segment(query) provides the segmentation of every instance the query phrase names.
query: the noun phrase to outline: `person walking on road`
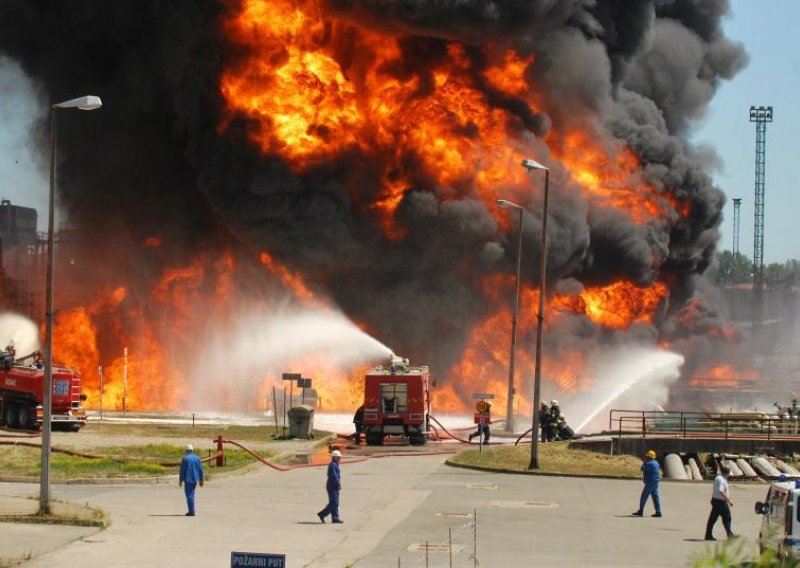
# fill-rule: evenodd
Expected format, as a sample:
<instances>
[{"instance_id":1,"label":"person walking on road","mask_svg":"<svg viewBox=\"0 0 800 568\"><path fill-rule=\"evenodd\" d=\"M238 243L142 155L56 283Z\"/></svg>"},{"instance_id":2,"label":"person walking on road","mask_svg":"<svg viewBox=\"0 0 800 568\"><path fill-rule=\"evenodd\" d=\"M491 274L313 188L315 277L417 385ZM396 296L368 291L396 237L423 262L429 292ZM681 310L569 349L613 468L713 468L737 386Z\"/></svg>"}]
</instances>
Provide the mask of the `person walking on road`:
<instances>
[{"instance_id":1,"label":"person walking on road","mask_svg":"<svg viewBox=\"0 0 800 568\"><path fill-rule=\"evenodd\" d=\"M341 453L338 449L331 452L331 461L328 466L327 473L326 490L328 494L328 505L322 510L316 514L324 525L326 516L331 515L332 519L332 523L337 524L343 523L339 516L339 495L341 488L341 476L339 466L339 462L341 459Z\"/></svg>"},{"instance_id":2,"label":"person walking on road","mask_svg":"<svg viewBox=\"0 0 800 568\"><path fill-rule=\"evenodd\" d=\"M645 455L644 462L640 469L643 473L643 479L644 487L641 494L640 499L639 509L631 514L634 516L642 517L644 513L644 508L649 497L652 497L653 503L655 507L655 513L651 516L656 517L662 517L660 497L658 492L660 477L660 468L654 451L650 450Z\"/></svg>"},{"instance_id":3,"label":"person walking on road","mask_svg":"<svg viewBox=\"0 0 800 568\"><path fill-rule=\"evenodd\" d=\"M732 532L731 525L731 508L734 504L729 495L728 479L730 474L729 466L721 464L719 469L718 474L714 480L712 493L711 506L711 511L707 523L705 536L705 540L710 541L716 540L713 536L713 529L717 519L721 516L728 539L737 536Z\"/></svg>"},{"instance_id":4,"label":"person walking on road","mask_svg":"<svg viewBox=\"0 0 800 568\"><path fill-rule=\"evenodd\" d=\"M184 486L184 490L186 498L188 509L186 516L195 516L195 490L198 483L202 487L204 484L204 479L202 463L199 457L193 453L193 445L187 444L185 448L185 454L181 461L179 479L179 487Z\"/></svg>"}]
</instances>

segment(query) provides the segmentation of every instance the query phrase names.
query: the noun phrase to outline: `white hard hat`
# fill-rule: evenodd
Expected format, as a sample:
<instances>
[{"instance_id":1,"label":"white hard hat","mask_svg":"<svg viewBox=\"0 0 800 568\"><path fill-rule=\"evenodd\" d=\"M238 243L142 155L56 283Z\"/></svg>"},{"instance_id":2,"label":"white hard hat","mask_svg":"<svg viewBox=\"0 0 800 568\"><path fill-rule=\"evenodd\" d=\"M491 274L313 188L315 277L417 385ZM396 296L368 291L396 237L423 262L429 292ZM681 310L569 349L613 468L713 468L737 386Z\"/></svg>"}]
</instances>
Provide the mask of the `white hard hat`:
<instances>
[{"instance_id":1,"label":"white hard hat","mask_svg":"<svg viewBox=\"0 0 800 568\"><path fill-rule=\"evenodd\" d=\"M187 444L185 448L187 452L188 451L193 451L193 448L192 444Z\"/></svg>"},{"instance_id":2,"label":"white hard hat","mask_svg":"<svg viewBox=\"0 0 800 568\"><path fill-rule=\"evenodd\" d=\"M558 406L559 404L557 400L551 400L551 406Z\"/></svg>"},{"instance_id":3,"label":"white hard hat","mask_svg":"<svg viewBox=\"0 0 800 568\"><path fill-rule=\"evenodd\" d=\"M342 455L340 451L338 450L334 450L331 452L331 456L334 457L341 457Z\"/></svg>"}]
</instances>

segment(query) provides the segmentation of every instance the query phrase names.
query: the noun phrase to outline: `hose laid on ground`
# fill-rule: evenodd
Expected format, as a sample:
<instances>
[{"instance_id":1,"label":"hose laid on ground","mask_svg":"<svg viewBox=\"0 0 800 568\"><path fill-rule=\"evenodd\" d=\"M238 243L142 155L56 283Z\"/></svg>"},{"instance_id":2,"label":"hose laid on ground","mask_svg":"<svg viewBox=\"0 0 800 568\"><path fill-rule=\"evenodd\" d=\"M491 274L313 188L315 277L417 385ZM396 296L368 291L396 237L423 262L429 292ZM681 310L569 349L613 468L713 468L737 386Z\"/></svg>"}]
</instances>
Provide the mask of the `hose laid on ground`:
<instances>
[{"instance_id":1,"label":"hose laid on ground","mask_svg":"<svg viewBox=\"0 0 800 568\"><path fill-rule=\"evenodd\" d=\"M450 438L466 444L479 445L479 442L474 442L460 438L456 436L446 428L433 416L429 415L430 420L434 421ZM488 444L481 444L484 445L504 445L509 444L506 442L491 442ZM503 421L499 419L492 422L498 422Z\"/></svg>"},{"instance_id":2,"label":"hose laid on ground","mask_svg":"<svg viewBox=\"0 0 800 568\"><path fill-rule=\"evenodd\" d=\"M525 437L532 432L533 428L531 427L518 437L514 444L515 446L518 445L521 440Z\"/></svg>"},{"instance_id":3,"label":"hose laid on ground","mask_svg":"<svg viewBox=\"0 0 800 568\"><path fill-rule=\"evenodd\" d=\"M5 427L0 427L0 438L34 438L41 437L41 432L34 430L20 430L12 429Z\"/></svg>"},{"instance_id":4,"label":"hose laid on ground","mask_svg":"<svg viewBox=\"0 0 800 568\"><path fill-rule=\"evenodd\" d=\"M242 444L233 440L221 439L223 444L227 443L235 446L243 450L248 453L258 461L267 466L278 471L285 472L297 469L311 467L326 467L328 463L319 463L299 464L288 466L280 466L260 456ZM376 459L392 457L418 457L436 455L445 455L455 453L456 449L433 452L401 452L393 453L389 452L367 456L355 459L344 460L340 462L343 465L364 462L372 459Z\"/></svg>"},{"instance_id":5,"label":"hose laid on ground","mask_svg":"<svg viewBox=\"0 0 800 568\"><path fill-rule=\"evenodd\" d=\"M107 456L92 455L56 447L51 447L52 452L88 459L108 459L118 463L143 463L142 461L136 460L128 460ZM34 444L29 442L13 441L0 441L0 445L11 445L37 448L41 450L41 444ZM180 466L181 462L156 462L157 465L164 467L175 467ZM201 462L209 462L217 458L219 453L206 458L201 458Z\"/></svg>"},{"instance_id":6,"label":"hose laid on ground","mask_svg":"<svg viewBox=\"0 0 800 568\"><path fill-rule=\"evenodd\" d=\"M435 426L431 425L431 429L434 433L430 440L439 442L451 439L464 443L478 445L478 442L474 442L457 437L445 428L436 418L429 414L429 418L439 425L442 430L449 436L449 438L443 437L438 431ZM354 440L355 433L347 435L348 434L336 433L334 432L338 440ZM465 432L475 429L475 426L469 426L467 427L451 428L452 431L459 432ZM505 422L504 416L491 421L492 424ZM496 442L492 443L498 446L505 443Z\"/></svg>"}]
</instances>

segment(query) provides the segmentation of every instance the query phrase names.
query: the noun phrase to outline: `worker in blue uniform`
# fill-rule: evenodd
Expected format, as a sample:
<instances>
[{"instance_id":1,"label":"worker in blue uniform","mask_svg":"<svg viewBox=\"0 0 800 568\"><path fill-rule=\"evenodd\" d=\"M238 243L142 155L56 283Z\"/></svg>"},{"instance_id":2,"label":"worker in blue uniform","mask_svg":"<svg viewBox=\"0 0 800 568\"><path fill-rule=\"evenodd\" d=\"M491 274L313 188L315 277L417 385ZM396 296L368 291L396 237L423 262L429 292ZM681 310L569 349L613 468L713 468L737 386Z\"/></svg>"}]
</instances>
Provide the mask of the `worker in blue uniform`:
<instances>
[{"instance_id":1,"label":"worker in blue uniform","mask_svg":"<svg viewBox=\"0 0 800 568\"><path fill-rule=\"evenodd\" d=\"M195 490L198 483L201 487L205 484L201 459L193 452L193 445L187 444L185 448L185 454L181 462L179 478L179 487L183 486L186 498L188 509L186 516L195 516Z\"/></svg>"},{"instance_id":2,"label":"worker in blue uniform","mask_svg":"<svg viewBox=\"0 0 800 568\"><path fill-rule=\"evenodd\" d=\"M660 497L658 492L660 477L660 467L656 458L656 454L652 449L645 454L644 462L640 469L643 473L643 479L644 487L640 497L640 502L639 509L631 514L634 516L643 516L643 511L649 497L652 497L655 508L655 513L652 517L662 517Z\"/></svg>"},{"instance_id":3,"label":"worker in blue uniform","mask_svg":"<svg viewBox=\"0 0 800 568\"><path fill-rule=\"evenodd\" d=\"M328 504L323 510L317 513L317 515L322 523L325 523L325 517L331 515L332 519L332 523L337 524L343 523L339 516L339 493L341 489L341 476L339 466L339 462L341 459L341 453L338 449L331 452L331 461L328 466L327 473L326 489L328 496Z\"/></svg>"}]
</instances>

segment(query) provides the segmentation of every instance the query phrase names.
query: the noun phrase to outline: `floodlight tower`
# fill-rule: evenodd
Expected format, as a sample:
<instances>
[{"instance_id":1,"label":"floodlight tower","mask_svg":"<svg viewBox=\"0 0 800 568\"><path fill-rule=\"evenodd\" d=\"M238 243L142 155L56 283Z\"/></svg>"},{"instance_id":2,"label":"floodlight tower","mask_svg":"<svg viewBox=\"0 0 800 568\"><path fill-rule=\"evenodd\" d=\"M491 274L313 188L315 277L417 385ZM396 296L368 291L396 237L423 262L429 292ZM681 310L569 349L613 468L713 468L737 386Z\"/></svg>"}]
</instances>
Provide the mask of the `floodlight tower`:
<instances>
[{"instance_id":1,"label":"floodlight tower","mask_svg":"<svg viewBox=\"0 0 800 568\"><path fill-rule=\"evenodd\" d=\"M750 106L749 121L756 124L755 178L754 224L753 290L753 325L754 331L761 326L763 302L763 281L764 265L763 261L764 239L765 170L765 158L766 124L773 122L773 107L761 107Z\"/></svg>"},{"instance_id":2,"label":"floodlight tower","mask_svg":"<svg viewBox=\"0 0 800 568\"><path fill-rule=\"evenodd\" d=\"M733 254L734 268L737 264L740 252L740 208L742 200L741 198L734 198L733 201L734 208L733 219L733 247L732 252Z\"/></svg>"}]
</instances>

